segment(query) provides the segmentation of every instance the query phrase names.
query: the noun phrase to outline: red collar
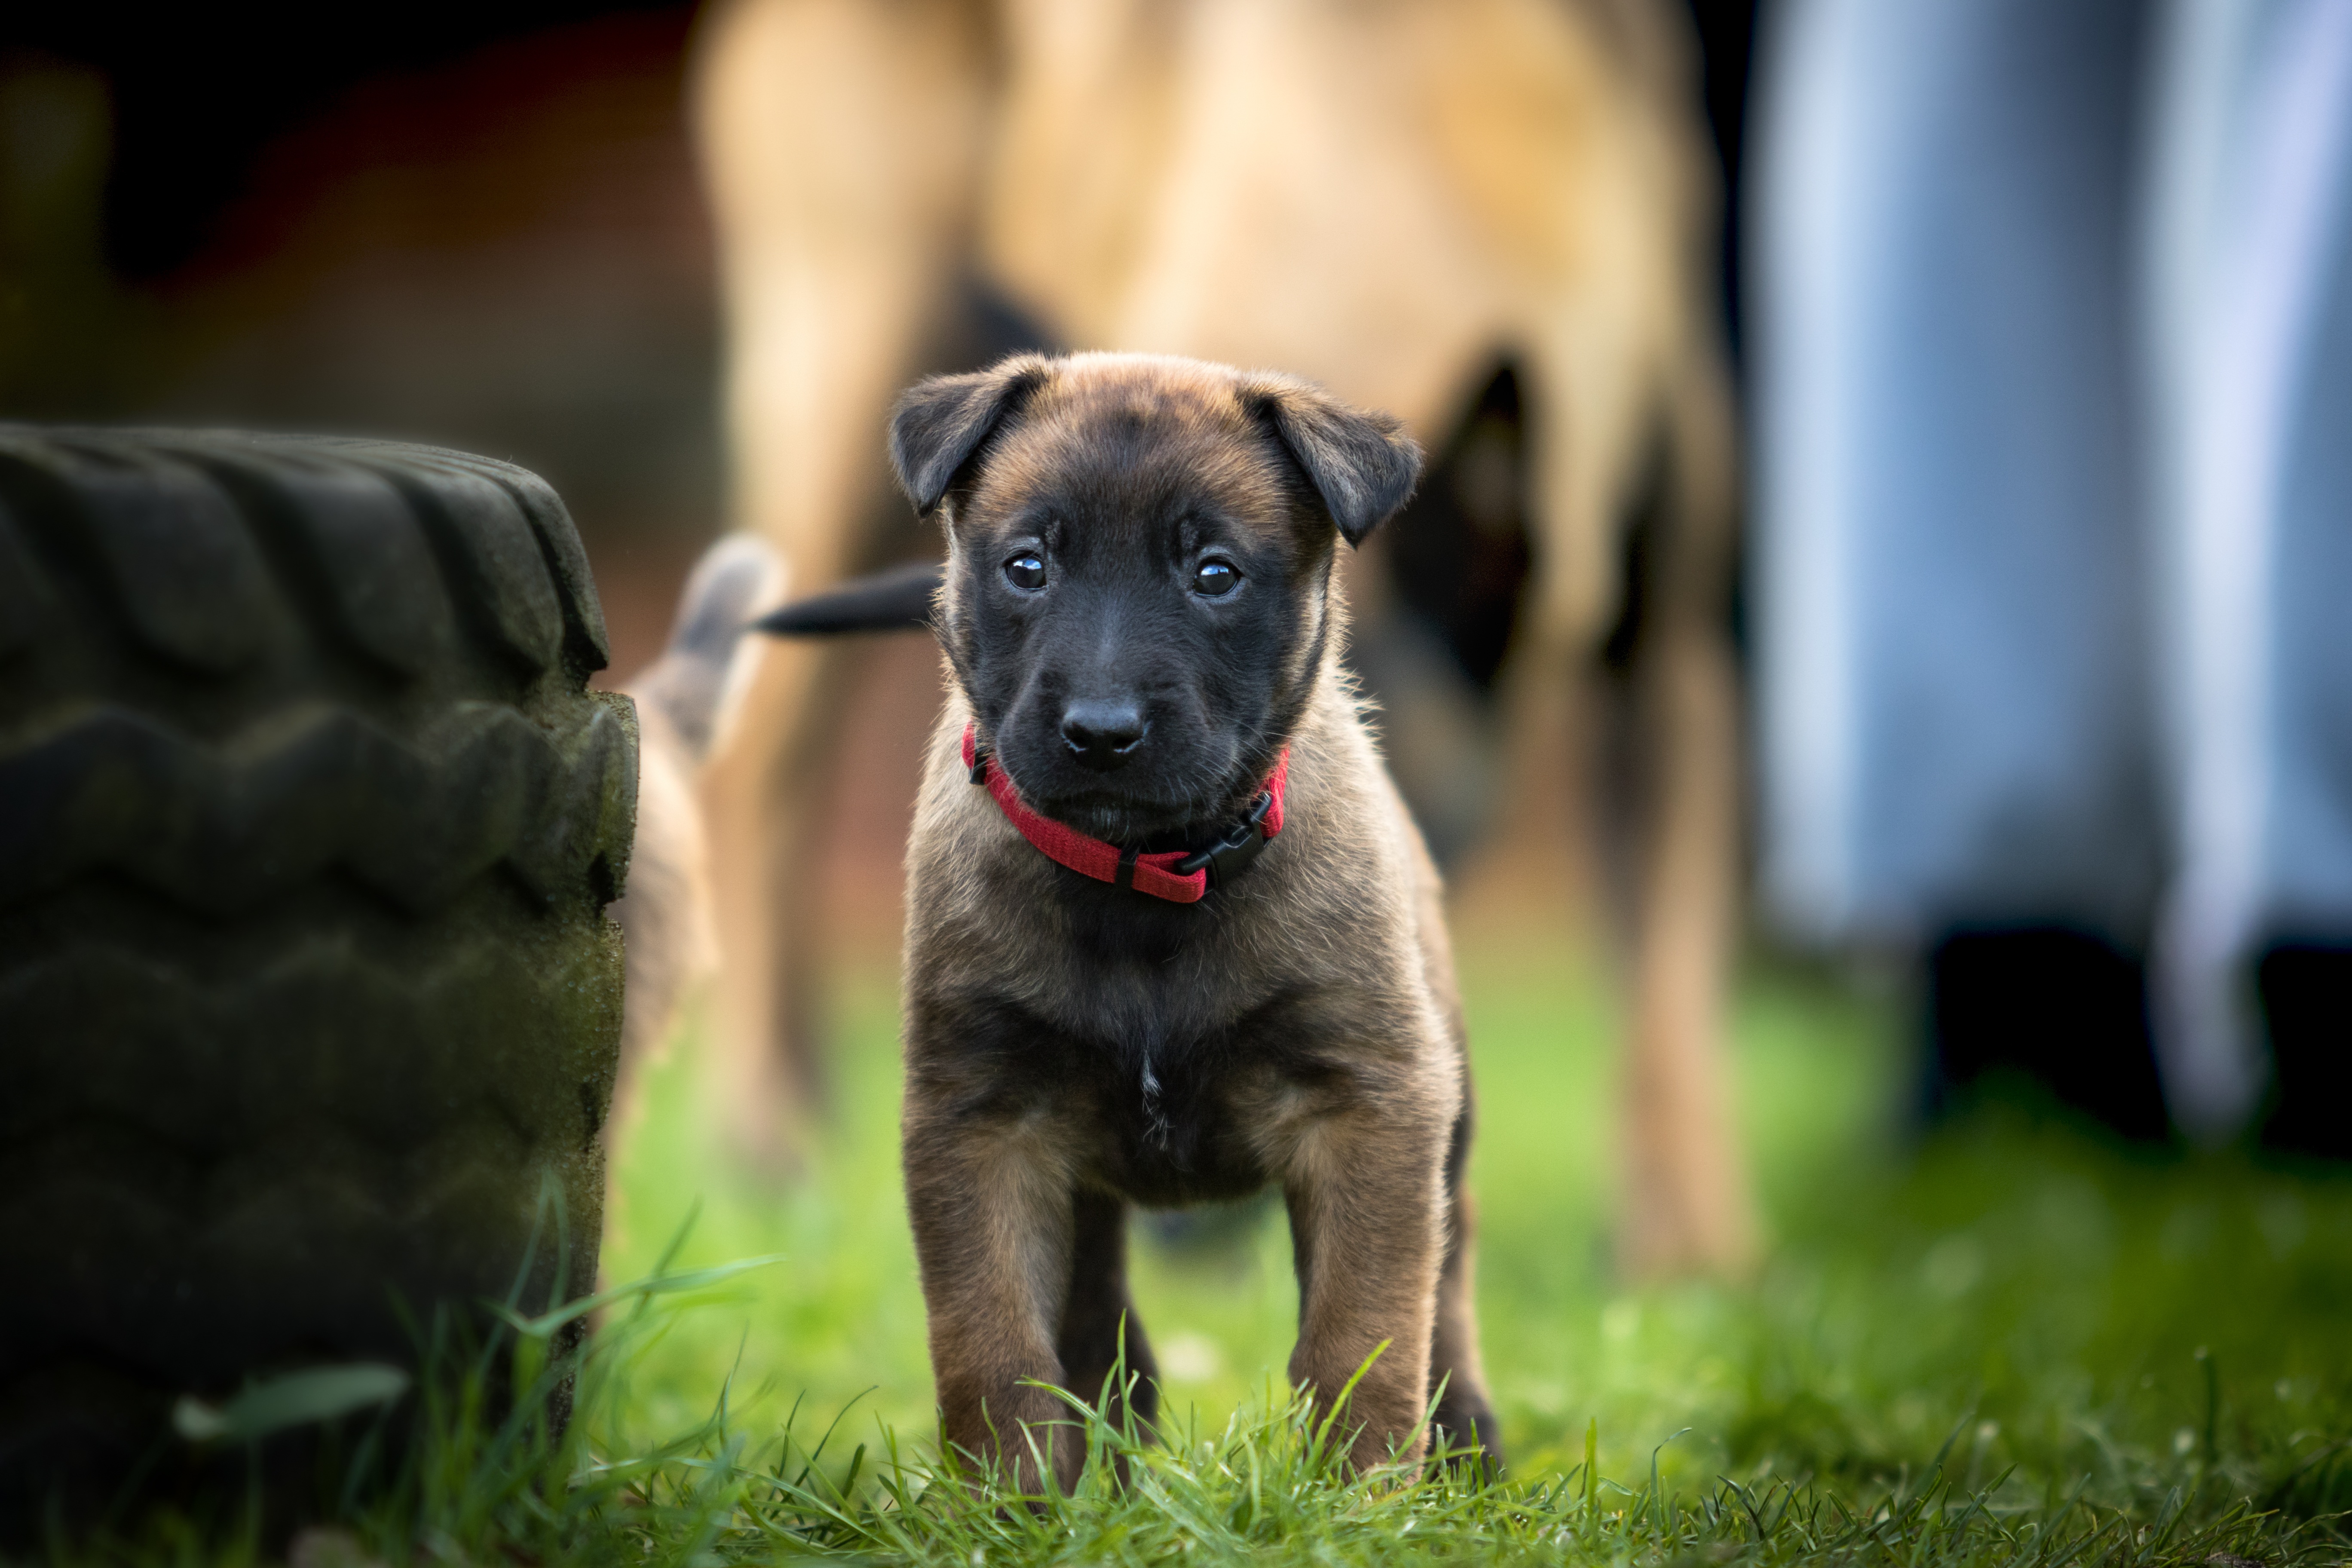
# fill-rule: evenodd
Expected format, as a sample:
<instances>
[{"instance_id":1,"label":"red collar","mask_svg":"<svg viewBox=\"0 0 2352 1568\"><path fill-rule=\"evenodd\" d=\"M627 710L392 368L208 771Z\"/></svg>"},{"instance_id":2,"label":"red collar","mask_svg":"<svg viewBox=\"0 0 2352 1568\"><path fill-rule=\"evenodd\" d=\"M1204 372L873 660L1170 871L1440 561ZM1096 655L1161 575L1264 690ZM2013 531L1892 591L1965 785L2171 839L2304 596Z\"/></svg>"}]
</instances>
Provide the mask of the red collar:
<instances>
[{"instance_id":1,"label":"red collar","mask_svg":"<svg viewBox=\"0 0 2352 1568\"><path fill-rule=\"evenodd\" d=\"M1034 847L1060 865L1087 876L1174 902L1192 903L1242 872L1283 826L1288 751L1286 746L1248 816L1230 827L1221 838L1202 849L1141 854L1083 834L1033 810L1023 802L1009 777L991 755L978 752L974 725L968 722L962 741L962 758L974 784L984 784L1003 815Z\"/></svg>"}]
</instances>

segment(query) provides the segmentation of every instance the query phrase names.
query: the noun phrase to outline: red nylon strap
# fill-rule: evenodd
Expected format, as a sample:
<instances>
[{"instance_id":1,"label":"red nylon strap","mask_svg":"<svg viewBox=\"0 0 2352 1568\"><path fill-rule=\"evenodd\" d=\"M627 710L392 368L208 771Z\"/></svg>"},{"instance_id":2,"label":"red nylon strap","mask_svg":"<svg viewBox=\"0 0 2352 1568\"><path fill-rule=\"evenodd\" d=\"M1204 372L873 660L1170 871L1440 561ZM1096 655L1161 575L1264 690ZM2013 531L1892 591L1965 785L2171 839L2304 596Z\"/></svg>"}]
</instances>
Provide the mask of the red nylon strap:
<instances>
[{"instance_id":1,"label":"red nylon strap","mask_svg":"<svg viewBox=\"0 0 2352 1568\"><path fill-rule=\"evenodd\" d=\"M1003 815L1035 848L1058 863L1095 879L1119 884L1123 852L1110 843L1087 836L1033 810L1023 802L1009 777L991 755L985 762L985 786ZM1183 876L1172 868L1192 852L1178 850L1135 855L1131 866L1133 889L1170 901L1187 904L1200 900L1209 889L1209 870L1205 867ZM1261 827L1265 838L1270 840L1282 829L1288 752L1285 747L1265 787L1273 798ZM968 723L962 741L961 758L968 770L979 762L974 724Z\"/></svg>"}]
</instances>

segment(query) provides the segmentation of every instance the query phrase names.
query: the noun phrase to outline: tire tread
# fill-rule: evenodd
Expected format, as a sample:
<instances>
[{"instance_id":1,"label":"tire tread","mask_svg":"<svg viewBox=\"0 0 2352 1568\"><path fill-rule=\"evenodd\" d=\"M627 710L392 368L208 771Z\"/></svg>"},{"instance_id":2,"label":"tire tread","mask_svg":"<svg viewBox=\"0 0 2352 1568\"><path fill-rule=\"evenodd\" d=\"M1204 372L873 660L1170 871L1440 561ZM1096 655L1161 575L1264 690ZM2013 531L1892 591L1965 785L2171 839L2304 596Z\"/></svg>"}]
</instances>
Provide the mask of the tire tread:
<instances>
[{"instance_id":1,"label":"tire tread","mask_svg":"<svg viewBox=\"0 0 2352 1568\"><path fill-rule=\"evenodd\" d=\"M0 1101L0 1255L40 1289L0 1292L0 1553L60 1487L70 1509L104 1499L163 1446L179 1458L149 1474L154 1485L210 1486L204 1460L172 1448L165 1418L173 1397L228 1395L247 1378L322 1360L408 1359L410 1313L503 1295L521 1272L536 1300L593 1289L604 1180L600 1135L617 1060L623 954L604 905L622 892L634 828L637 729L628 698L585 688L606 657L605 627L578 536L554 491L519 468L438 449L336 438L0 426L0 1028L12 1079ZM531 1239L551 1190L584 1241L560 1260Z\"/></svg>"}]
</instances>

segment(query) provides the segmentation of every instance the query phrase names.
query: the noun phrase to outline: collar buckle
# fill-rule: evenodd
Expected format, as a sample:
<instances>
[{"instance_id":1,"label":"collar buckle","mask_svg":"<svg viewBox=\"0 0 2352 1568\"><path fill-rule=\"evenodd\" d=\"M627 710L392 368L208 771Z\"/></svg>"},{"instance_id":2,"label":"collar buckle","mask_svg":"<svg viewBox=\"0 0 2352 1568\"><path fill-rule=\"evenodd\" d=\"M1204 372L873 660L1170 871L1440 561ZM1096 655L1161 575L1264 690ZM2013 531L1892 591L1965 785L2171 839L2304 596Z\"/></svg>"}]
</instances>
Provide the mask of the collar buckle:
<instances>
[{"instance_id":1,"label":"collar buckle","mask_svg":"<svg viewBox=\"0 0 2352 1568\"><path fill-rule=\"evenodd\" d=\"M1243 874L1263 851L1266 843L1264 822L1274 803L1271 791L1260 793L1247 815L1228 829L1221 838L1178 861L1173 868L1178 875L1189 876L1206 868L1208 887L1214 889Z\"/></svg>"}]
</instances>

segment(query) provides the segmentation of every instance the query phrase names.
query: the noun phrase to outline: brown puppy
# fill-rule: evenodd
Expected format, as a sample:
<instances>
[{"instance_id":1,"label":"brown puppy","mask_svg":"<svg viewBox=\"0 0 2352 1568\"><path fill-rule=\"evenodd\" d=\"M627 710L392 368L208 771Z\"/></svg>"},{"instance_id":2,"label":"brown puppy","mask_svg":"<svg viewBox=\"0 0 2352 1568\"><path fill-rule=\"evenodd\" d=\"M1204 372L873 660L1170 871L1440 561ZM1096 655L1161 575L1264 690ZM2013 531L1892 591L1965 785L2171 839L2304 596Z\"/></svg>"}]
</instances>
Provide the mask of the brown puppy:
<instances>
[{"instance_id":1,"label":"brown puppy","mask_svg":"<svg viewBox=\"0 0 2352 1568\"><path fill-rule=\"evenodd\" d=\"M950 559L938 612L950 693L930 748L908 857L904 1163L946 1440L1035 1486L1035 1451L1066 1487L1084 1458L1061 1404L1030 1379L1094 1395L1113 1366L1123 1322L1139 1415L1153 1411L1152 1360L1124 1281L1125 1211L1234 1197L1279 1183L1292 1225L1303 1310L1290 1374L1326 1408L1370 1357L1343 1422L1358 1468L1425 1452L1420 1422L1442 1383L1436 1426L1496 1455L1470 1304L1470 1210L1460 1183L1471 1127L1465 1044L1433 867L1379 758L1338 659L1343 610L1332 574L1339 538L1358 542L1407 499L1420 455L1395 420L1350 409L1307 383L1177 358L1019 356L982 374L927 381L902 399L892 427L893 464L914 503L946 526ZM1179 851L1236 845L1197 873ZM1079 834L1105 858L1083 875Z\"/></svg>"}]
</instances>

